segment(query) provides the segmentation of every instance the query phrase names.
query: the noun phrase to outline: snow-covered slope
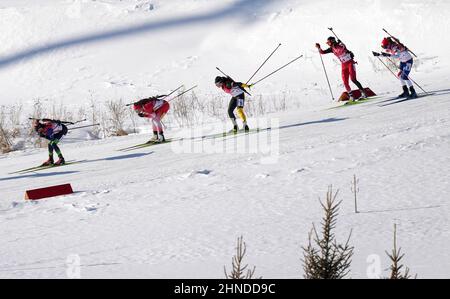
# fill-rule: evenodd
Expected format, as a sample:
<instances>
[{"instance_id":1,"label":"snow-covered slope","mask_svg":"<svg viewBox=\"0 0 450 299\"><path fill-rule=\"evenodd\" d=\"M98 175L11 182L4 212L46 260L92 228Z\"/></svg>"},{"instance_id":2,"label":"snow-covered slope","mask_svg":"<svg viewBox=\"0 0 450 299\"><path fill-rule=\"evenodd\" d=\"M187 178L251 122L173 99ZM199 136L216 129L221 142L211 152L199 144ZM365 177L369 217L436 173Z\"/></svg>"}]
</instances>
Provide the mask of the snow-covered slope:
<instances>
[{"instance_id":1,"label":"snow-covered slope","mask_svg":"<svg viewBox=\"0 0 450 299\"><path fill-rule=\"evenodd\" d=\"M337 229L339 239L344 240L353 228L351 243L355 248L351 277L363 278L374 269L385 270L389 265L384 251L392 247L393 224L397 222L399 243L406 254L405 263L420 277L448 277L450 273L449 238L450 145L449 44L449 1L337 1L263 0L219 1L206 0L122 1L5 1L0 2L0 25L2 29L0 59L1 104L31 103L34 97L75 106L88 103L90 92L100 101L113 98L129 99L166 91L180 84L198 84L203 100L218 92L211 82L216 74L215 66L220 66L237 78L245 80L280 41L284 45L260 75L265 74L300 54L306 54L304 59L254 89L254 93L268 94L278 91L291 91L304 109L269 115L268 125L279 125L279 129L224 139L176 142L125 153L116 150L147 140L149 136L141 135L80 142L83 132L71 133L61 145L66 158L84 160L79 164L23 175L10 175L12 171L39 164L47 154L42 148L0 155L0 277L67 277L68 264L80 257L82 277L223 278L223 265L229 266L236 238L243 234L248 247L248 263L257 266L257 274L267 278L298 278L302 276L301 257L313 222L319 223L322 215L318 199L324 197L329 183L339 190L343 202ZM314 43L325 41L330 25L358 56L360 80L385 96L361 105L333 109ZM439 91L431 96L394 104L386 94L398 92L398 82L371 62L370 51L379 49L383 26L399 36L421 57L413 75L429 91ZM76 191L72 196L33 202L23 201L24 190L70 182ZM335 93L341 91L338 66L329 55L325 59ZM354 213L350 183L355 173L359 179L359 214ZM203 135L212 129L205 127L187 131L166 132L168 136ZM264 119L250 121L252 127L264 127ZM33 48L43 50L34 56ZM59 47L61 41L70 46ZM51 44L53 50L42 49Z\"/></svg>"},{"instance_id":2,"label":"snow-covered slope","mask_svg":"<svg viewBox=\"0 0 450 299\"><path fill-rule=\"evenodd\" d=\"M246 80L278 43L283 43L282 47L260 74L258 78L303 53L305 58L288 69L255 88L254 93L285 91L296 91L303 96L300 101L317 104L328 99L321 63L314 46L315 42L323 43L331 33L326 27L333 27L338 35L355 53L359 63L358 70L362 82L379 92L390 90L398 85L388 72L374 72L372 50L379 50L383 27L402 38L420 57L414 78L426 86L438 80L448 81L448 46L450 39L449 25L450 5L447 1L394 1L342 1L258 0L196 1L192 0L138 1L87 1L83 0L61 1L3 1L0 5L0 23L2 30L0 49L0 75L2 103L27 102L39 98L79 105L86 102L92 93L97 101L120 98L129 99L169 90L183 83L187 85L199 84L198 92L208 98L214 88L211 82L217 73L214 66L220 66L238 80ZM328 57L326 59L335 92L341 91L338 64ZM382 65L376 64L377 68L383 70ZM429 74L434 74L432 82Z\"/></svg>"},{"instance_id":3,"label":"snow-covered slope","mask_svg":"<svg viewBox=\"0 0 450 299\"><path fill-rule=\"evenodd\" d=\"M0 249L0 277L66 277L66 257L76 254L81 257L82 277L135 277L222 278L222 265L227 264L232 255L235 238L243 233L248 246L248 262L257 265L258 274L268 278L301 278L301 246L306 244L312 222L318 223L321 217L318 198L323 198L329 183L340 189L340 199L344 200L338 225L338 236L342 239L353 228L352 244L356 248L351 277L366 277L367 258L374 254L379 255L383 270L389 265L383 251L391 248L393 224L398 223L399 242L407 255L405 261L420 277L448 277L450 268L448 251L450 226L448 200L450 176L449 167L450 121L448 113L450 106L448 94L382 107L379 101L349 108L283 115L279 135L279 155L277 163L265 163L263 152L250 153L257 143L251 143L247 154L241 151L213 154L180 153L180 144L174 143L126 153L115 151L122 147L145 140L145 135L62 146L67 157L86 160L81 164L25 175L7 175L11 171L37 163L45 157L45 151L15 153L0 160L0 221L2 245ZM22 200L24 189L71 182L77 193L72 196L33 203ZM355 173L359 179L359 214L354 214L350 183ZM246 136L227 140L229 149ZM202 145L208 150L210 141L194 141L196 148ZM221 148L224 142L219 139L214 145ZM266 132L257 135L260 142Z\"/></svg>"}]
</instances>

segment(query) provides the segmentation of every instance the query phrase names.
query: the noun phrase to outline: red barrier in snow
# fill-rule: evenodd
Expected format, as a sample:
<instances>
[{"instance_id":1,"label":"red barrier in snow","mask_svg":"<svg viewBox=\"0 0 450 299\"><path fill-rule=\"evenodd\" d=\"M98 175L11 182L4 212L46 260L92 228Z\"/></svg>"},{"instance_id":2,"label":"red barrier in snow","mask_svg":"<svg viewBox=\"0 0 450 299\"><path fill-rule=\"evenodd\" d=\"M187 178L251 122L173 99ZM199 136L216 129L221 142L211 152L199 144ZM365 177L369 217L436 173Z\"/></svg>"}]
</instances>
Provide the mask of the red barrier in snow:
<instances>
[{"instance_id":1,"label":"red barrier in snow","mask_svg":"<svg viewBox=\"0 0 450 299\"><path fill-rule=\"evenodd\" d=\"M25 194L25 199L28 200L37 200L56 196L72 194L73 192L72 188L70 184L66 184L62 185L54 186L49 187L31 190L27 190Z\"/></svg>"}]
</instances>

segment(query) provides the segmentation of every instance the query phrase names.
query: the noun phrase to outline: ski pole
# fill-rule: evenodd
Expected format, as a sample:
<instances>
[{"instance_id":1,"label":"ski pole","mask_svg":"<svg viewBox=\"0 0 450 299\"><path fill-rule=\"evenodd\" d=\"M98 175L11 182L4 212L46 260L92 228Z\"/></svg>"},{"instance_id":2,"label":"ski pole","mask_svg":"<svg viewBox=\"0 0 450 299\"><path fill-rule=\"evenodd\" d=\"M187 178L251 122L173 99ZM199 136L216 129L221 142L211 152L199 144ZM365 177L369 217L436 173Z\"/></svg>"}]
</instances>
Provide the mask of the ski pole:
<instances>
[{"instance_id":1,"label":"ski pole","mask_svg":"<svg viewBox=\"0 0 450 299\"><path fill-rule=\"evenodd\" d=\"M218 67L215 68L225 76L230 79L234 82L237 82L225 73ZM251 96L252 95L243 88L240 89L243 90L247 95Z\"/></svg>"},{"instance_id":2,"label":"ski pole","mask_svg":"<svg viewBox=\"0 0 450 299\"><path fill-rule=\"evenodd\" d=\"M303 57L303 55L300 55L300 56L294 59L288 63L274 71L268 75L256 82L250 85L252 85L252 86L257 84L271 76L276 73L293 63L299 59Z\"/></svg>"},{"instance_id":3,"label":"ski pole","mask_svg":"<svg viewBox=\"0 0 450 299\"><path fill-rule=\"evenodd\" d=\"M215 68L225 76L230 79L234 81L231 77L224 72L218 67Z\"/></svg>"},{"instance_id":4,"label":"ski pole","mask_svg":"<svg viewBox=\"0 0 450 299\"><path fill-rule=\"evenodd\" d=\"M420 89L426 94L429 95L429 92L425 91L419 84L410 77L408 75L408 79L410 80Z\"/></svg>"},{"instance_id":5,"label":"ski pole","mask_svg":"<svg viewBox=\"0 0 450 299\"><path fill-rule=\"evenodd\" d=\"M398 76L383 62L381 58L377 56L378 60L391 72L398 80ZM424 92L424 93L429 94L429 93L424 90L420 85L408 76L408 79L412 81L416 86ZM388 58L391 63L395 64L392 60Z\"/></svg>"},{"instance_id":6,"label":"ski pole","mask_svg":"<svg viewBox=\"0 0 450 299\"><path fill-rule=\"evenodd\" d=\"M426 94L428 95L429 93L422 88L418 83L409 76L407 76L408 80L412 81L414 84ZM389 61L393 64L395 64L393 60L391 58L387 57Z\"/></svg>"},{"instance_id":7,"label":"ski pole","mask_svg":"<svg viewBox=\"0 0 450 299\"><path fill-rule=\"evenodd\" d=\"M400 40L392 35L385 29L383 28L382 30L386 33L398 43L402 44L401 43ZM417 58L417 55L407 47L405 45L406 50L412 54Z\"/></svg>"},{"instance_id":8,"label":"ski pole","mask_svg":"<svg viewBox=\"0 0 450 299\"><path fill-rule=\"evenodd\" d=\"M168 97L173 94L177 91L184 87L184 85L182 85L167 95L162 98L162 100L166 99Z\"/></svg>"},{"instance_id":9,"label":"ski pole","mask_svg":"<svg viewBox=\"0 0 450 299\"><path fill-rule=\"evenodd\" d=\"M124 106L129 107L137 103L138 102L134 102L132 103L127 104ZM159 96L154 96L154 98L166 97L165 96L167 95L157 95Z\"/></svg>"},{"instance_id":10,"label":"ski pole","mask_svg":"<svg viewBox=\"0 0 450 299\"><path fill-rule=\"evenodd\" d=\"M162 101L163 100L171 95L182 88L183 87L185 86L183 85L182 85L167 95L156 96L156 98L162 97ZM138 102L133 102L135 103L131 103L124 106L128 107L133 105Z\"/></svg>"},{"instance_id":11,"label":"ski pole","mask_svg":"<svg viewBox=\"0 0 450 299\"><path fill-rule=\"evenodd\" d=\"M396 77L397 80L398 78L398 76L387 66L379 56L376 56L381 63Z\"/></svg>"},{"instance_id":12,"label":"ski pole","mask_svg":"<svg viewBox=\"0 0 450 299\"><path fill-rule=\"evenodd\" d=\"M267 62L275 53L280 47L283 44L279 43L279 45L277 47L269 56L256 71L250 78L251 79L247 80L246 84L248 84L261 69Z\"/></svg>"},{"instance_id":13,"label":"ski pole","mask_svg":"<svg viewBox=\"0 0 450 299\"><path fill-rule=\"evenodd\" d=\"M332 102L333 101L335 100L332 90L329 79L326 69L322 56L319 51L319 54L323 67L326 78L329 88L332 98Z\"/></svg>"},{"instance_id":14,"label":"ski pole","mask_svg":"<svg viewBox=\"0 0 450 299\"><path fill-rule=\"evenodd\" d=\"M96 126L99 126L100 124L98 123L96 124L83 126L72 128L67 129L70 130L68 131L84 128Z\"/></svg>"},{"instance_id":15,"label":"ski pole","mask_svg":"<svg viewBox=\"0 0 450 299\"><path fill-rule=\"evenodd\" d=\"M81 120L73 122L61 122L63 123L71 125L74 125L85 121L88 119L84 119L82 120Z\"/></svg>"},{"instance_id":16,"label":"ski pole","mask_svg":"<svg viewBox=\"0 0 450 299\"><path fill-rule=\"evenodd\" d=\"M80 123L86 121L86 119L85 119L78 121L74 122L64 121L58 121L63 124L74 125L78 123ZM48 119L44 118L44 119L33 118L31 117L27 119L31 120L35 120L50 121L55 121L57 120Z\"/></svg>"},{"instance_id":17,"label":"ski pole","mask_svg":"<svg viewBox=\"0 0 450 299\"><path fill-rule=\"evenodd\" d=\"M198 85L195 85L195 86L185 91L180 94L169 100L168 100L169 102L180 97L185 94L194 89L198 87Z\"/></svg>"}]
</instances>

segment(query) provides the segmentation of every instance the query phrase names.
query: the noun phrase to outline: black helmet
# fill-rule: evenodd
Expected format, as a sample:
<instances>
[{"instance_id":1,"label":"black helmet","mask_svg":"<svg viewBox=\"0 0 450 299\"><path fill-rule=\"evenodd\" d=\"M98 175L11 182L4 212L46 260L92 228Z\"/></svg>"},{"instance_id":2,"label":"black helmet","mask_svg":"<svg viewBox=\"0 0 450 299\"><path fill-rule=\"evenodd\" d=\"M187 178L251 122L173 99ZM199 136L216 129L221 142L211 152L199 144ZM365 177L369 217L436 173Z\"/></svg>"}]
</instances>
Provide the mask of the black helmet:
<instances>
[{"instance_id":1,"label":"black helmet","mask_svg":"<svg viewBox=\"0 0 450 299\"><path fill-rule=\"evenodd\" d=\"M327 42L330 42L335 43L336 42L336 38L333 36L331 36L327 38Z\"/></svg>"},{"instance_id":2,"label":"black helmet","mask_svg":"<svg viewBox=\"0 0 450 299\"><path fill-rule=\"evenodd\" d=\"M225 77L217 76L215 79L215 84L222 83L224 82L226 78Z\"/></svg>"},{"instance_id":3,"label":"black helmet","mask_svg":"<svg viewBox=\"0 0 450 299\"><path fill-rule=\"evenodd\" d=\"M38 121L40 120L35 120L33 124L33 126L36 132L37 132L42 129L45 128L45 124L44 124L40 122Z\"/></svg>"}]
</instances>

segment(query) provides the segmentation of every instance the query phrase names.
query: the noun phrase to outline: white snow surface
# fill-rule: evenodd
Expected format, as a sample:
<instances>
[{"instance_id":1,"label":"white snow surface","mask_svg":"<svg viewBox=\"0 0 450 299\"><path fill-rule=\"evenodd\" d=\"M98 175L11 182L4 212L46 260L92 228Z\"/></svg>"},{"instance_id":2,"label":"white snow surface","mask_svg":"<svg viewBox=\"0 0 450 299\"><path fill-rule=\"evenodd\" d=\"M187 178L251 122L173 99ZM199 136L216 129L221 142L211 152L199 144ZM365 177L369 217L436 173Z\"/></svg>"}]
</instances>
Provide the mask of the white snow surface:
<instances>
[{"instance_id":1,"label":"white snow surface","mask_svg":"<svg viewBox=\"0 0 450 299\"><path fill-rule=\"evenodd\" d=\"M257 266L257 275L267 278L301 278L303 274L301 258L313 223L319 225L323 214L318 199L323 199L331 183L343 201L336 230L338 240L344 242L352 229L351 243L355 248L350 278L367 278L374 271L386 277L389 264L385 251L392 248L393 225L397 223L398 241L406 255L404 262L420 278L448 278L450 274L450 86L449 31L450 3L446 1L371 1L229 0L91 1L85 0L49 1L2 0L0 4L0 25L2 32L0 47L0 105L31 104L36 97L75 106L87 104L91 93L101 101L110 98L133 99L169 90L180 83L199 84L199 93L204 97L219 93L212 83L218 65L244 82L278 43L283 45L258 78L303 53L305 58L253 89L255 94L269 94L279 91L296 93L297 110L266 115L280 127L246 136L188 141L195 153L180 150L182 144L175 142L124 153L117 149L147 141L148 134L87 141L84 130L69 134L60 146L67 160L78 159L82 163L21 175L8 173L42 163L46 155L46 149L31 149L0 155L0 278L70 278L70 264L74 257L80 257L81 278L223 278L223 265L229 269L237 237L243 235L248 247L247 263ZM327 40L331 25L358 57L360 80L382 96L361 105L334 109L314 44ZM370 51L379 49L383 26L397 35L420 57L411 76L433 95L399 103L386 100L400 92L399 83L387 72L373 67ZM76 192L72 195L33 202L24 200L25 190L70 182ZM330 55L324 57L335 95L342 91L339 66ZM272 161L257 145L264 137L272 138L270 144L279 151ZM217 132L229 127L229 123L207 125L196 129L195 135ZM355 214L351 184L354 174L359 180L358 207L361 213ZM189 130L165 132L168 137L189 136ZM262 126L261 120L251 119L250 127Z\"/></svg>"}]
</instances>

